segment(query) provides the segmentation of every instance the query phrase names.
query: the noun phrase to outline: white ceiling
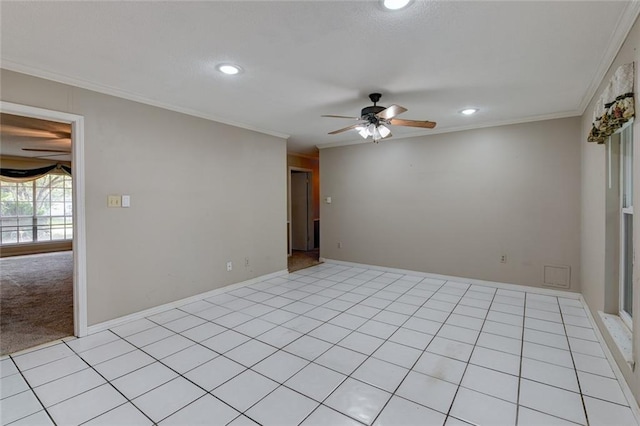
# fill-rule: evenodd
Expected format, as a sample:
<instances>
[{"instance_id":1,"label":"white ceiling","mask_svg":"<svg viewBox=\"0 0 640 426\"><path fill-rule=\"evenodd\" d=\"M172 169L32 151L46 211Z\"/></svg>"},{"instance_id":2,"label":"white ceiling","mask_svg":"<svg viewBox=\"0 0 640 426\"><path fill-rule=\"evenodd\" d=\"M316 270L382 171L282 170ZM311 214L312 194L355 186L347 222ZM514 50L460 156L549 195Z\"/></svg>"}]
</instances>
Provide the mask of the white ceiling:
<instances>
[{"instance_id":1,"label":"white ceiling","mask_svg":"<svg viewBox=\"0 0 640 426\"><path fill-rule=\"evenodd\" d=\"M409 109L399 118L438 121L436 130L393 127L394 138L494 125L581 114L637 16L638 2L608 1L415 1L406 9L393 12L383 10L378 1L233 1L199 2L2 2L1 27L1 63L2 67L286 137L290 152L313 153L316 145L347 142L361 139L354 131L332 136L327 132L352 124L346 120L321 118L320 114L358 115L361 108L371 104L366 95L375 91L383 93L381 105L399 104ZM241 65L245 72L232 78L215 71L216 64L229 61ZM476 116L464 117L457 112L468 105L481 108Z\"/></svg>"}]
</instances>

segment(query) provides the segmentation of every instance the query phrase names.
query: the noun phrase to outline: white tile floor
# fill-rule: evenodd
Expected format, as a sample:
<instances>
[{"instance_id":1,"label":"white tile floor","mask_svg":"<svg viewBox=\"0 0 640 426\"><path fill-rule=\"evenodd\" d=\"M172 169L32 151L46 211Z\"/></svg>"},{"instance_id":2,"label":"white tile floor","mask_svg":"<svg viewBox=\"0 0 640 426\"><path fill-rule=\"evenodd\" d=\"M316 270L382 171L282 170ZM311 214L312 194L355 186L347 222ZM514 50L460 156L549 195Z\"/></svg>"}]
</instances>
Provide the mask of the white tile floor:
<instances>
[{"instance_id":1,"label":"white tile floor","mask_svg":"<svg viewBox=\"0 0 640 426\"><path fill-rule=\"evenodd\" d=\"M572 425L638 425L579 301L574 299L439 280L325 263L296 273L250 285L79 339L0 359L1 423L8 425L84 424L121 425L330 425Z\"/></svg>"}]
</instances>

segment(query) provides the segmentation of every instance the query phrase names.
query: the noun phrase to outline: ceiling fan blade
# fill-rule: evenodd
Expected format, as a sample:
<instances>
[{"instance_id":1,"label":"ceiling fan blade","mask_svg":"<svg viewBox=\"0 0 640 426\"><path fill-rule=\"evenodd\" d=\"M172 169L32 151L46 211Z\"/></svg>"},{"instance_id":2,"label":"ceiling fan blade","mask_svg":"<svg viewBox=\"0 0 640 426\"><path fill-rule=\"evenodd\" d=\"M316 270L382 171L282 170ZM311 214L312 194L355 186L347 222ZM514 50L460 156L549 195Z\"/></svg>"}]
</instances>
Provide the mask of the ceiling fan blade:
<instances>
[{"instance_id":1,"label":"ceiling fan blade","mask_svg":"<svg viewBox=\"0 0 640 426\"><path fill-rule=\"evenodd\" d=\"M63 157L67 157L70 155L67 153L58 153L56 154L36 155L32 158L48 158Z\"/></svg>"},{"instance_id":2,"label":"ceiling fan blade","mask_svg":"<svg viewBox=\"0 0 640 426\"><path fill-rule=\"evenodd\" d=\"M330 135L341 133L346 131L355 129L358 127L362 126L362 124L355 124L341 129L330 132L327 134L332 134Z\"/></svg>"},{"instance_id":3,"label":"ceiling fan blade","mask_svg":"<svg viewBox=\"0 0 640 426\"><path fill-rule=\"evenodd\" d=\"M390 119L402 113L407 111L407 109L401 106L397 105L392 105L383 110L376 114L377 117L381 119Z\"/></svg>"},{"instance_id":4,"label":"ceiling fan blade","mask_svg":"<svg viewBox=\"0 0 640 426\"><path fill-rule=\"evenodd\" d=\"M22 129L46 132L50 134L57 135L68 138L71 134L71 126L67 123L45 120L3 113L0 113L0 127L4 133L6 128Z\"/></svg>"},{"instance_id":5,"label":"ceiling fan blade","mask_svg":"<svg viewBox=\"0 0 640 426\"><path fill-rule=\"evenodd\" d=\"M391 119L388 124L399 126L426 128L432 129L436 127L436 122L430 121L407 120L399 119Z\"/></svg>"},{"instance_id":6,"label":"ceiling fan blade","mask_svg":"<svg viewBox=\"0 0 640 426\"><path fill-rule=\"evenodd\" d=\"M45 130L21 128L9 125L2 124L0 127L0 131L4 136L23 137L37 138L58 139L63 139L70 138L70 132L57 132Z\"/></svg>"},{"instance_id":7,"label":"ceiling fan blade","mask_svg":"<svg viewBox=\"0 0 640 426\"><path fill-rule=\"evenodd\" d=\"M360 120L360 117L355 117L336 115L321 115L321 117L338 118L351 119Z\"/></svg>"},{"instance_id":8,"label":"ceiling fan blade","mask_svg":"<svg viewBox=\"0 0 640 426\"><path fill-rule=\"evenodd\" d=\"M69 150L49 149L26 148L22 148L23 151L36 152L44 152L63 153L71 153L71 151Z\"/></svg>"}]
</instances>

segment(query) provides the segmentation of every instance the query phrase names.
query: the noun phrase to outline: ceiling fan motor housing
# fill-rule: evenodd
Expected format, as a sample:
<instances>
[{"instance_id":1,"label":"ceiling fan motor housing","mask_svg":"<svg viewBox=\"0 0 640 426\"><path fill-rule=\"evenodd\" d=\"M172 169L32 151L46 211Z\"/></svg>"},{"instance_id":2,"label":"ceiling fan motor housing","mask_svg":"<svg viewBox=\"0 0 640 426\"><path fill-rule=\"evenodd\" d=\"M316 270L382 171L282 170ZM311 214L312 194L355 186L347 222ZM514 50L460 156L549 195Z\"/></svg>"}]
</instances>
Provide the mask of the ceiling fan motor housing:
<instances>
[{"instance_id":1,"label":"ceiling fan motor housing","mask_svg":"<svg viewBox=\"0 0 640 426\"><path fill-rule=\"evenodd\" d=\"M386 107L380 106L374 106L376 105L372 106L366 107L361 110L361 118L364 120L373 121L371 120L377 119L376 114L386 109Z\"/></svg>"}]
</instances>

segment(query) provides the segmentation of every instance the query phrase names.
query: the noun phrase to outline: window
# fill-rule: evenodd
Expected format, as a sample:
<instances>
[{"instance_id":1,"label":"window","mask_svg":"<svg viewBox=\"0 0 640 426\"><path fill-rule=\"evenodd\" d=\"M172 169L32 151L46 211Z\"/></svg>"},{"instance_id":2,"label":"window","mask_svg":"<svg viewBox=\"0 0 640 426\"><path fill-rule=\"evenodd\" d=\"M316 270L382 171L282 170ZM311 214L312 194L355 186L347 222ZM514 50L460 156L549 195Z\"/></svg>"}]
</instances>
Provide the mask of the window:
<instances>
[{"instance_id":1,"label":"window","mask_svg":"<svg viewBox=\"0 0 640 426\"><path fill-rule=\"evenodd\" d=\"M49 174L34 181L19 183L0 181L1 200L0 205L0 239L1 245L17 244L64 240L71 240L73 236L72 207L72 179L69 175Z\"/></svg>"},{"instance_id":2,"label":"window","mask_svg":"<svg viewBox=\"0 0 640 426\"><path fill-rule=\"evenodd\" d=\"M628 123L620 132L620 268L619 272L620 286L620 291L619 314L622 320L631 328L632 320L633 283L632 276L634 252L633 241L633 149L632 126Z\"/></svg>"}]
</instances>

